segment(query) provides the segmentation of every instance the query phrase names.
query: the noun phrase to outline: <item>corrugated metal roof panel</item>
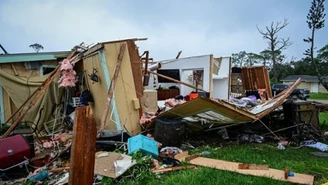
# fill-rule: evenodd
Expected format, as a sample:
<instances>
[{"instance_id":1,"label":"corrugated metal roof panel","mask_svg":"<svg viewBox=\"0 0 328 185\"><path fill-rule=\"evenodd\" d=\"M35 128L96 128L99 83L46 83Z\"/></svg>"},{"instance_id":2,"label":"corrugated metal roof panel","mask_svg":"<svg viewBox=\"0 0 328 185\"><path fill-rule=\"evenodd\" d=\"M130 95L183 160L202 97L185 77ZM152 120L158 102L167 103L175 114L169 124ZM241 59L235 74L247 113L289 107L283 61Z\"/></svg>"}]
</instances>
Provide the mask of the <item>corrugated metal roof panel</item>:
<instances>
[{"instance_id":1,"label":"corrugated metal roof panel","mask_svg":"<svg viewBox=\"0 0 328 185\"><path fill-rule=\"evenodd\" d=\"M0 55L0 63L6 63L25 62L40 61L51 60L55 60L58 58L63 58L67 57L70 53L72 51L63 51L61 52L49 52L31 53L24 53L8 54Z\"/></svg>"},{"instance_id":2,"label":"corrugated metal roof panel","mask_svg":"<svg viewBox=\"0 0 328 185\"><path fill-rule=\"evenodd\" d=\"M228 103L223 101L217 101L201 97L187 102L163 113L158 116L158 118L173 119L178 119L185 118L190 121L195 122L218 123L218 124L237 123L244 123L249 122L255 119L255 116L246 111Z\"/></svg>"},{"instance_id":3,"label":"corrugated metal roof panel","mask_svg":"<svg viewBox=\"0 0 328 185\"><path fill-rule=\"evenodd\" d=\"M249 111L240 108L228 102L221 100L214 100L206 98L201 97L187 102L171 109L159 115L157 118L162 119L185 119L186 121L204 123L228 124L236 124L256 121L256 120L261 118L273 111L283 103L300 83L301 81L299 78L295 83L286 89L278 95L272 99L260 105L256 106Z\"/></svg>"}]
</instances>

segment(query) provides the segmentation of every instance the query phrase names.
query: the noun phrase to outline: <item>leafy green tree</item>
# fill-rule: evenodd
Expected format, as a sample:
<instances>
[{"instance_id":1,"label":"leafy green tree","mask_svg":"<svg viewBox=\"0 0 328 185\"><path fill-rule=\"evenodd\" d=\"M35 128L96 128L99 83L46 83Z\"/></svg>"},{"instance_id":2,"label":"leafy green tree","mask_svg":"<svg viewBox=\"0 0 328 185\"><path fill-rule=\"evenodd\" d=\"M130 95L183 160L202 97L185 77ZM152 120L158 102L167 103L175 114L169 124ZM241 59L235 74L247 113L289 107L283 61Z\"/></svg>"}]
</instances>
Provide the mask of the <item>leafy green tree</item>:
<instances>
[{"instance_id":1,"label":"leafy green tree","mask_svg":"<svg viewBox=\"0 0 328 185\"><path fill-rule=\"evenodd\" d=\"M233 53L232 56L232 65L235 67L241 67L243 66L247 59L247 53L245 51L241 51L238 53Z\"/></svg>"},{"instance_id":2,"label":"leafy green tree","mask_svg":"<svg viewBox=\"0 0 328 185\"><path fill-rule=\"evenodd\" d=\"M314 55L315 43L314 44L315 38L315 32L318 30L322 29L325 25L324 26L325 21L324 18L326 14L324 13L325 9L324 4L325 0L313 0L307 16L307 21L308 26L311 31L311 37L304 39L304 42L306 42L310 44L310 48L306 50L304 54L306 57L306 59L310 61L313 66L320 83L324 86L324 88L328 90L328 83L324 80L325 76L320 72L320 61L316 59ZM322 53L324 54L326 50L327 49L323 49Z\"/></svg>"},{"instance_id":3,"label":"leafy green tree","mask_svg":"<svg viewBox=\"0 0 328 185\"><path fill-rule=\"evenodd\" d=\"M286 77L290 75L293 75L294 74L294 70L291 66L290 64L286 63L277 63L276 65L277 81L274 82L277 82ZM272 79L274 74L273 75L272 69L269 74L271 79Z\"/></svg>"},{"instance_id":4,"label":"leafy green tree","mask_svg":"<svg viewBox=\"0 0 328 185\"><path fill-rule=\"evenodd\" d=\"M267 50L264 50L259 53L261 60L262 65L267 67L271 67L272 64L271 59L271 51Z\"/></svg>"},{"instance_id":5,"label":"leafy green tree","mask_svg":"<svg viewBox=\"0 0 328 185\"><path fill-rule=\"evenodd\" d=\"M247 54L247 58L245 64L247 66L254 66L252 65L256 64L260 63L261 57L261 56L255 53L247 53L246 56Z\"/></svg>"},{"instance_id":6,"label":"leafy green tree","mask_svg":"<svg viewBox=\"0 0 328 185\"><path fill-rule=\"evenodd\" d=\"M318 58L320 62L324 62L327 63L328 61L328 44L326 45L318 51L318 53L317 58Z\"/></svg>"}]
</instances>

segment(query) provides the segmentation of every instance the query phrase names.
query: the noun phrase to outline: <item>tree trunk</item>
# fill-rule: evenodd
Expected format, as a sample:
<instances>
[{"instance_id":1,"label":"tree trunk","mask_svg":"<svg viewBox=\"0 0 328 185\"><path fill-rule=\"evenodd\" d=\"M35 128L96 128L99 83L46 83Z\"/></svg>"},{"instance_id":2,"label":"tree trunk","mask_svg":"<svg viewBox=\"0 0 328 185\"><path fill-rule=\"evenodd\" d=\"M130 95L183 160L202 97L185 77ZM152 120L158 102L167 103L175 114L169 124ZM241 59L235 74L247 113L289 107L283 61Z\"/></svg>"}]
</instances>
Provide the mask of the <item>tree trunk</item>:
<instances>
[{"instance_id":1,"label":"tree trunk","mask_svg":"<svg viewBox=\"0 0 328 185\"><path fill-rule=\"evenodd\" d=\"M272 60L273 64L272 62L273 68L274 82L278 82L276 69L276 65L275 52L275 48L274 43L275 42L271 41L271 50Z\"/></svg>"}]
</instances>

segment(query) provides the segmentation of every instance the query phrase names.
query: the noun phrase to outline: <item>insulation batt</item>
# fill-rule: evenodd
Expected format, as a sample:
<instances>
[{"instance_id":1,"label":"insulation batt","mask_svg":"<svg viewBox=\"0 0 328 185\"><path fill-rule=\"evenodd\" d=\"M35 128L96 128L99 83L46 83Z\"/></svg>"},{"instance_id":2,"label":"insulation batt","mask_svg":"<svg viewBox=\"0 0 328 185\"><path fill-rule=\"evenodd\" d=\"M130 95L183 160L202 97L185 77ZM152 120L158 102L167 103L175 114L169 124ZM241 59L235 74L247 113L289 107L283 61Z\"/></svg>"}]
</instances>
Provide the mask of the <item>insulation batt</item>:
<instances>
[{"instance_id":1,"label":"insulation batt","mask_svg":"<svg viewBox=\"0 0 328 185\"><path fill-rule=\"evenodd\" d=\"M76 73L73 68L73 66L70 62L70 61L66 59L65 58L61 64L60 68L61 72L61 76L58 82L59 83L59 87L74 87L77 80L76 79Z\"/></svg>"}]
</instances>

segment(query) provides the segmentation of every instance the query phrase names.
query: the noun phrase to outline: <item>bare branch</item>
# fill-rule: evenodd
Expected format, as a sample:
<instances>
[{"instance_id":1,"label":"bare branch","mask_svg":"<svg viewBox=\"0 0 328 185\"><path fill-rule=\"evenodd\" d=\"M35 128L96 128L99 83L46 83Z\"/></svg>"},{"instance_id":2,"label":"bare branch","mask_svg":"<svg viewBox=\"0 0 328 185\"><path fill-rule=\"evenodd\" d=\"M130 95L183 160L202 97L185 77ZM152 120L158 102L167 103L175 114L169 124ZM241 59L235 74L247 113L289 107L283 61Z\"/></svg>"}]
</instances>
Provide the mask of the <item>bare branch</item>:
<instances>
[{"instance_id":1,"label":"bare branch","mask_svg":"<svg viewBox=\"0 0 328 185\"><path fill-rule=\"evenodd\" d=\"M290 40L289 36L287 39L282 38L276 43L281 45L280 46L280 48L279 46L277 50L283 50L287 48L293 44Z\"/></svg>"},{"instance_id":2,"label":"bare branch","mask_svg":"<svg viewBox=\"0 0 328 185\"><path fill-rule=\"evenodd\" d=\"M289 38L286 39L278 37L278 33L289 24L288 20L286 19L282 20L284 21L278 21L276 22L272 21L270 25L265 27L265 31L261 30L257 25L257 29L264 39L268 41L268 48L270 51L271 58L273 67L274 77L274 81L277 81L277 76L275 68L277 62L279 62L277 57L280 56L281 58L281 55L276 53L276 51L280 51L289 47L292 43Z\"/></svg>"}]
</instances>

